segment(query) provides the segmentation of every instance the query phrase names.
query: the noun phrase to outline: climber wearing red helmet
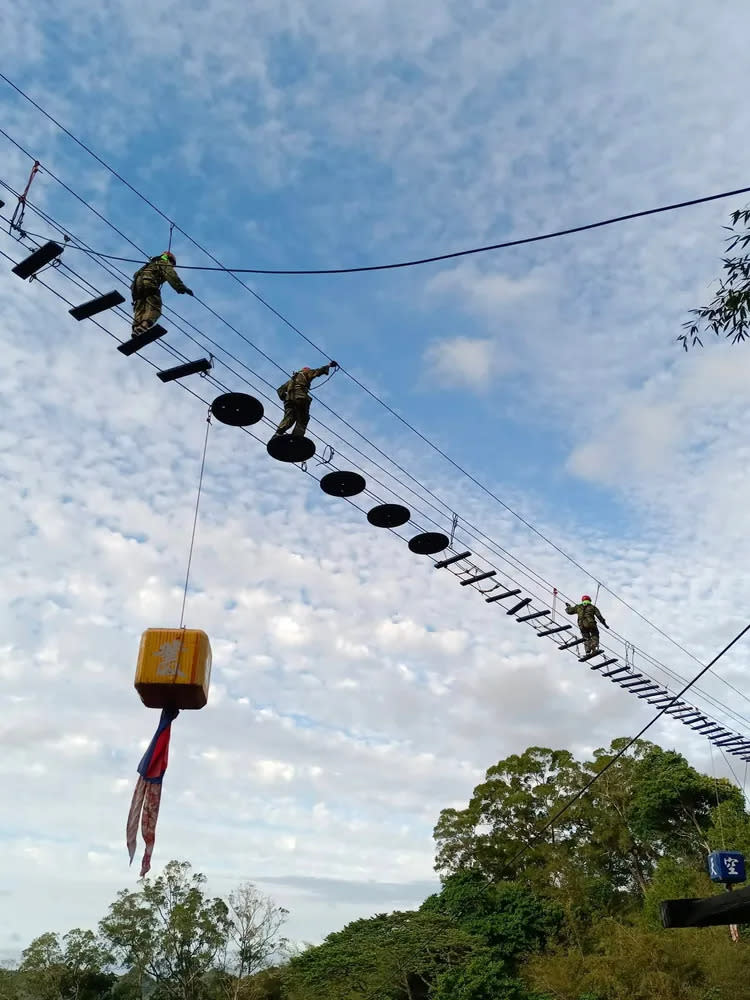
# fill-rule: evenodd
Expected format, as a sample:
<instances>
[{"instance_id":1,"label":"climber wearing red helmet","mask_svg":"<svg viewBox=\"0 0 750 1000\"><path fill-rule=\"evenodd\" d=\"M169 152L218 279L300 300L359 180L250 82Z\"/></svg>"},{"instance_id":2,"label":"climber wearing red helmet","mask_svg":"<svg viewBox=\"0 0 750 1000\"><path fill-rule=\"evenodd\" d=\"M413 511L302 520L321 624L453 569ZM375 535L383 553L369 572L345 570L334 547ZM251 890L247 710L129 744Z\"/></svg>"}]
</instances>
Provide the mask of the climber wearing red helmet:
<instances>
[{"instance_id":1,"label":"climber wearing red helmet","mask_svg":"<svg viewBox=\"0 0 750 1000\"><path fill-rule=\"evenodd\" d=\"M592 602L590 596L583 595L579 604L575 605L566 604L566 613L570 615L577 615L578 623L584 643L585 654L599 652L599 632L596 622L600 621L606 628L610 628L598 609Z\"/></svg>"},{"instance_id":2,"label":"climber wearing red helmet","mask_svg":"<svg viewBox=\"0 0 750 1000\"><path fill-rule=\"evenodd\" d=\"M161 287L166 281L180 294L194 295L192 291L181 280L175 271L176 259L174 254L169 250L153 258L135 273L131 286L131 292L134 316L132 326L132 335L135 336L146 331L158 321L162 311Z\"/></svg>"},{"instance_id":3,"label":"climber wearing red helmet","mask_svg":"<svg viewBox=\"0 0 750 1000\"><path fill-rule=\"evenodd\" d=\"M305 366L299 371L293 373L291 378L277 390L278 397L284 402L284 415L274 435L276 437L284 434L293 427L292 436L304 436L309 421L311 398L309 392L311 382L320 375L328 374L331 367L338 368L337 362L331 360L327 365L314 369Z\"/></svg>"}]
</instances>

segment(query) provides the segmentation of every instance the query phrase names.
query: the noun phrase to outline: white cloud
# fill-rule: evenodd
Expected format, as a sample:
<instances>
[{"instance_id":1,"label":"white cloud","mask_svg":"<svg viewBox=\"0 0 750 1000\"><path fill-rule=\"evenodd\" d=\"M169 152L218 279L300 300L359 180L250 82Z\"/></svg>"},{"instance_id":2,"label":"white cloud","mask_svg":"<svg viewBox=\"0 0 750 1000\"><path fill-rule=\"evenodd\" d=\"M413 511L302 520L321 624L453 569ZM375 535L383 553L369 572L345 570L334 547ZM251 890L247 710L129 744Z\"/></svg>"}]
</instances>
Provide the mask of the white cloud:
<instances>
[{"instance_id":1,"label":"white cloud","mask_svg":"<svg viewBox=\"0 0 750 1000\"><path fill-rule=\"evenodd\" d=\"M440 340L429 347L425 356L429 369L430 377L437 379L440 384L461 388L467 388L477 391L486 391L498 377L508 371L510 366L501 360L501 353L496 342L488 338L453 337Z\"/></svg>"},{"instance_id":2,"label":"white cloud","mask_svg":"<svg viewBox=\"0 0 750 1000\"><path fill-rule=\"evenodd\" d=\"M574 448L569 458L569 466L574 473L591 480L626 488L635 481L657 482L668 491L661 496L671 502L674 495L668 484L687 474L701 452L701 463L727 457L725 445L731 440L730 452L735 451L735 428L743 425L748 413L746 388L750 372L750 356L740 347L710 342L706 350L678 360L669 370L656 373L637 389L619 392L613 406L612 420L592 428L586 441ZM704 483L714 494L720 504L723 493L716 497L715 484L708 480Z\"/></svg>"},{"instance_id":3,"label":"white cloud","mask_svg":"<svg viewBox=\"0 0 750 1000\"><path fill-rule=\"evenodd\" d=\"M514 277L496 271L483 271L475 264L462 264L452 269L442 271L427 281L427 293L444 296L453 295L461 295L473 311L493 320L500 328L502 323L502 310L504 306L542 293L549 288L550 280L548 276L533 272Z\"/></svg>"},{"instance_id":4,"label":"white cloud","mask_svg":"<svg viewBox=\"0 0 750 1000\"><path fill-rule=\"evenodd\" d=\"M0 0L9 67L57 115L228 260L287 265L388 259L542 231L728 186L750 119L727 65L742 65L746 11L737 0L718 11L616 4L595 20L582 3L550 14L549 4L369 3L162 3L154 24L127 3L66 4L66 28L52 3L36 5L33 25L22 8ZM292 911L291 934L310 939L376 908L418 903L432 884L432 828L440 807L463 803L490 763L531 743L566 745L581 753L643 723L646 709L462 588L292 469L278 467L239 431L213 427L187 618L210 633L215 652L210 705L176 722L154 861L187 855L221 892L242 878L263 879ZM449 268L328 281L259 279L257 286L371 385L617 590L703 658L719 649L737 625L738 596L747 591L745 353L739 347L684 361L671 340L715 269L725 206L715 205ZM139 632L177 618L204 426L202 405L118 355L102 332L70 322L61 304L3 274L0 558L10 603L0 608L2 781L15 810L0 860L0 885L9 886L12 918L0 912L0 947L47 929L93 924L119 887L130 883L122 832L137 761L156 724L131 689ZM419 486L397 487L395 459L546 578L574 594L591 582L451 471L449 479L340 376L318 395L341 411L387 453L365 463L374 493L407 492L417 520L429 512L445 530L450 518ZM142 244L162 244L166 225L5 90L3 125ZM211 304L285 365L308 351L225 276L195 277ZM481 416L497 452L475 451L477 414L468 392L448 408L440 392L411 394L424 358L433 387L485 390L500 376L513 423L493 410ZM102 249L131 250L41 174L33 197ZM624 633L682 674L695 665L604 593L606 616ZM192 303L179 307L276 385L280 373ZM672 722L654 732L707 766L704 743ZM574 493L558 459L570 452L572 469L611 491ZM744 700L709 674L700 688L747 715ZM4 176L22 187L30 164L4 146ZM743 691L748 653L739 648L721 670ZM125 53L114 78L109 67L113 50Z\"/></svg>"}]
</instances>

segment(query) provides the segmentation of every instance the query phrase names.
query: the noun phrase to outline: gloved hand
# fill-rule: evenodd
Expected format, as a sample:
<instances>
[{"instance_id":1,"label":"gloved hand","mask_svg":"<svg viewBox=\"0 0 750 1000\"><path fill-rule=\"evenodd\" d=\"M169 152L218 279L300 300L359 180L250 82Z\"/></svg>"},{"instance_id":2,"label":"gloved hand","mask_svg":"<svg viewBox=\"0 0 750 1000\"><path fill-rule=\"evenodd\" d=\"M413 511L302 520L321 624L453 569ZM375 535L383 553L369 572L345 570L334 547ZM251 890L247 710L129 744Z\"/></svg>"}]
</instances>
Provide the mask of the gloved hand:
<instances>
[{"instance_id":1,"label":"gloved hand","mask_svg":"<svg viewBox=\"0 0 750 1000\"><path fill-rule=\"evenodd\" d=\"M609 625L605 622L602 622L605 628L609 629Z\"/></svg>"},{"instance_id":2,"label":"gloved hand","mask_svg":"<svg viewBox=\"0 0 750 1000\"><path fill-rule=\"evenodd\" d=\"M339 366L337 362L333 360L329 361L329 366L336 368L339 368Z\"/></svg>"},{"instance_id":3,"label":"gloved hand","mask_svg":"<svg viewBox=\"0 0 750 1000\"><path fill-rule=\"evenodd\" d=\"M194 296L194 293L192 289L188 288L185 289L185 294L187 294L192 297Z\"/></svg>"}]
</instances>

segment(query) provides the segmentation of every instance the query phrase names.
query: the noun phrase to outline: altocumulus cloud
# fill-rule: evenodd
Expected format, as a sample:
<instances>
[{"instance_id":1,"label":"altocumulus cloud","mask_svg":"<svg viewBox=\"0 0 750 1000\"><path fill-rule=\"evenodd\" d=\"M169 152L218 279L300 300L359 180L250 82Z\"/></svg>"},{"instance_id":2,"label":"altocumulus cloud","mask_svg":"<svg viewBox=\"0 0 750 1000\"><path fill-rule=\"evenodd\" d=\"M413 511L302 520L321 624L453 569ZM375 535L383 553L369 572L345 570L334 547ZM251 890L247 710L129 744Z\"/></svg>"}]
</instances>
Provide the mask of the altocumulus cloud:
<instances>
[{"instance_id":1,"label":"altocumulus cloud","mask_svg":"<svg viewBox=\"0 0 750 1000\"><path fill-rule=\"evenodd\" d=\"M53 3L38 3L34 17L1 0L8 70L227 259L283 265L400 256L551 228L744 182L727 167L747 133L748 113L725 66L741 65L743 6L737 1L709 14L667 3L636 11L623 1L595 19L582 3L553 13L540 1L504 9L455 3L300 4L162 3L156 23L114 0L95 9L71 0L63 25ZM243 877L262 881L292 913L291 935L312 940L358 915L423 899L433 879L431 832L440 807L463 804L487 765L532 743L587 751L643 724L645 708L545 645L367 524L356 511L325 498L310 479L269 461L261 446L218 426L212 432L187 621L210 633L216 657L209 707L176 723L155 861L187 856L219 892ZM461 266L314 285L281 280L268 295L364 377L607 582L702 657L711 656L737 628L749 554L743 525L745 408L739 348L683 363L670 340L713 274L724 205ZM43 289L9 278L0 278L3 318L0 547L7 599L2 608L2 781L13 810L2 828L0 946L10 950L44 930L93 924L117 888L129 882L122 831L137 761L156 722L131 689L141 629L177 620L204 424L201 404L118 355L101 331L74 323ZM562 589L575 594L593 586L558 555L434 461L339 381L327 396L384 449ZM160 249L167 227L6 90L3 125L140 242ZM190 282L284 365L307 363L307 349L224 277L203 275ZM128 249L45 179L33 196L98 247ZM624 633L684 673L695 665L606 596L606 616ZM673 723L653 733L707 767L705 744ZM30 164L6 147L8 179L22 187ZM740 650L721 671L742 691L746 654ZM596 488L590 520L572 514L576 498ZM232 341L271 380L280 372ZM710 677L702 689L726 701L731 693ZM474 431L479 421L495 449L489 455ZM209 320L211 334L229 346L227 331ZM109 68L114 44L123 55L116 75Z\"/></svg>"}]
</instances>

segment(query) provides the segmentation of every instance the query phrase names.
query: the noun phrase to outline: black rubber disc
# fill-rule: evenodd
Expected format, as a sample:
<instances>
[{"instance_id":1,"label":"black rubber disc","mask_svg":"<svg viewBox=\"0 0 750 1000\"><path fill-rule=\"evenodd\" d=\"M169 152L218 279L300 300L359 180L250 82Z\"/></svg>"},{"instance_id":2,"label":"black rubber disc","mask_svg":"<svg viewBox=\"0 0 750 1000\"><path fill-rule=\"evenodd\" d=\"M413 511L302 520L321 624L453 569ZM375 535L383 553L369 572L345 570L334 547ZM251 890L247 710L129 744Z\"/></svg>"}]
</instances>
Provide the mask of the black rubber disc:
<instances>
[{"instance_id":1,"label":"black rubber disc","mask_svg":"<svg viewBox=\"0 0 750 1000\"><path fill-rule=\"evenodd\" d=\"M272 438L267 445L269 455L281 462L298 463L306 461L313 457L316 450L314 442L302 436L281 435Z\"/></svg>"},{"instance_id":2,"label":"black rubber disc","mask_svg":"<svg viewBox=\"0 0 750 1000\"><path fill-rule=\"evenodd\" d=\"M425 532L415 536L409 541L408 546L411 551L417 554L426 554L430 555L444 550L449 544L449 538L442 533L434 532Z\"/></svg>"},{"instance_id":3,"label":"black rubber disc","mask_svg":"<svg viewBox=\"0 0 750 1000\"><path fill-rule=\"evenodd\" d=\"M216 419L225 424L232 426L248 426L259 422L264 414L264 407L259 400L245 393L236 393L232 392L218 396L212 403L211 410Z\"/></svg>"},{"instance_id":4,"label":"black rubber disc","mask_svg":"<svg viewBox=\"0 0 750 1000\"><path fill-rule=\"evenodd\" d=\"M320 486L323 491L331 496L344 497L350 497L363 492L366 486L366 480L358 473L347 471L335 471L324 476L320 482Z\"/></svg>"},{"instance_id":5,"label":"black rubber disc","mask_svg":"<svg viewBox=\"0 0 750 1000\"><path fill-rule=\"evenodd\" d=\"M410 511L404 506L397 504L383 504L375 507L370 510L367 515L368 521L375 526L386 528L393 528L398 527L406 523L410 518Z\"/></svg>"}]
</instances>

